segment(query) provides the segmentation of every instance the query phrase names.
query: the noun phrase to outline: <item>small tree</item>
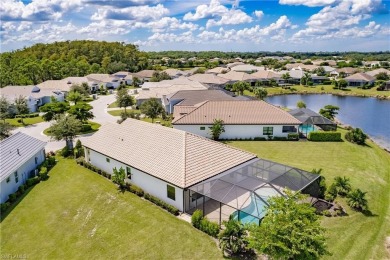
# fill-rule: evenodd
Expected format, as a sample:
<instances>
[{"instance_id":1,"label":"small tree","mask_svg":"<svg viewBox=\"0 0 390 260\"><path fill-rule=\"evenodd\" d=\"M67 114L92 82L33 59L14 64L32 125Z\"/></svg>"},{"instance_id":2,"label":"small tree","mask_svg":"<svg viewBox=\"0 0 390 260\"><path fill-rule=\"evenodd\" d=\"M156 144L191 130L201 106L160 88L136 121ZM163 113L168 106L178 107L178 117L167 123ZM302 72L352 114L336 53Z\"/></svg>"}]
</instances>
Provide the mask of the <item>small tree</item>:
<instances>
[{"instance_id":1,"label":"small tree","mask_svg":"<svg viewBox=\"0 0 390 260\"><path fill-rule=\"evenodd\" d=\"M285 192L286 196L271 197L268 201L269 205L265 216L262 221L260 226L252 226L249 241L249 246L259 252L267 255L273 259L317 259L324 255L329 254L326 245L325 230L320 224L319 217L315 213L315 209L308 203L304 203L305 195L287 190Z\"/></svg>"},{"instance_id":2,"label":"small tree","mask_svg":"<svg viewBox=\"0 0 390 260\"><path fill-rule=\"evenodd\" d=\"M151 98L143 103L140 107L141 112L153 120L151 121L154 122L154 119L161 115L161 114L165 112L164 108L156 98Z\"/></svg>"},{"instance_id":3,"label":"small tree","mask_svg":"<svg viewBox=\"0 0 390 260\"><path fill-rule=\"evenodd\" d=\"M323 107L325 108L321 108L319 112L322 116L331 120L334 120L335 115L339 114L338 113L339 107L337 106L331 105L327 105Z\"/></svg>"},{"instance_id":4,"label":"small tree","mask_svg":"<svg viewBox=\"0 0 390 260\"><path fill-rule=\"evenodd\" d=\"M40 112L44 112L46 114L43 114L42 118L46 121L51 121L56 115L63 114L69 109L69 105L68 102L52 102L44 105L39 108Z\"/></svg>"},{"instance_id":5,"label":"small tree","mask_svg":"<svg viewBox=\"0 0 390 260\"><path fill-rule=\"evenodd\" d=\"M51 124L50 129L51 135L52 133L52 138L58 141L64 140L66 141L66 145L69 150L73 150L73 140L76 136L81 130L82 126L82 122L79 120L73 115L67 115L63 114L65 115L60 115L56 116L55 121L55 122Z\"/></svg>"},{"instance_id":6,"label":"small tree","mask_svg":"<svg viewBox=\"0 0 390 260\"><path fill-rule=\"evenodd\" d=\"M28 107L27 100L26 98L21 95L19 97L15 99L15 102L16 114L20 115L24 114L28 114L30 112ZM21 119L21 123L24 124L23 119L22 117Z\"/></svg>"},{"instance_id":7,"label":"small tree","mask_svg":"<svg viewBox=\"0 0 390 260\"><path fill-rule=\"evenodd\" d=\"M306 108L306 105L304 101L300 100L301 101L298 101L296 105L297 105L298 108Z\"/></svg>"},{"instance_id":8,"label":"small tree","mask_svg":"<svg viewBox=\"0 0 390 260\"><path fill-rule=\"evenodd\" d=\"M124 107L126 114L126 107L131 106L135 104L135 102L132 96L130 95L129 94L127 89L125 88L121 88L123 89L118 90L116 96L116 102L120 108Z\"/></svg>"},{"instance_id":9,"label":"small tree","mask_svg":"<svg viewBox=\"0 0 390 260\"><path fill-rule=\"evenodd\" d=\"M224 123L222 119L214 119L213 124L210 128L210 133L212 137L213 140L218 140L221 134L225 131L223 123Z\"/></svg>"},{"instance_id":10,"label":"small tree","mask_svg":"<svg viewBox=\"0 0 390 260\"><path fill-rule=\"evenodd\" d=\"M346 80L342 79L341 78L338 82L338 88L342 90L347 88L348 84L348 82Z\"/></svg>"},{"instance_id":11,"label":"small tree","mask_svg":"<svg viewBox=\"0 0 390 260\"><path fill-rule=\"evenodd\" d=\"M4 120L3 121L5 124L5 119L9 118L13 114L11 110L11 105L5 97L1 96L0 99L0 120Z\"/></svg>"},{"instance_id":12,"label":"small tree","mask_svg":"<svg viewBox=\"0 0 390 260\"><path fill-rule=\"evenodd\" d=\"M122 166L118 171L116 167L114 169L113 167L112 181L120 186L120 188L123 188L125 185L125 179L126 173Z\"/></svg>"},{"instance_id":13,"label":"small tree","mask_svg":"<svg viewBox=\"0 0 390 260\"><path fill-rule=\"evenodd\" d=\"M236 254L243 253L247 251L248 242L247 238L248 234L246 229L242 223L230 217L229 221L223 221L225 228L219 235L219 245L223 252L227 252L230 256Z\"/></svg>"},{"instance_id":14,"label":"small tree","mask_svg":"<svg viewBox=\"0 0 390 260\"><path fill-rule=\"evenodd\" d=\"M76 143L76 146L74 148L74 152L75 158L78 158L85 155L84 152L84 148L83 150L82 144L79 138Z\"/></svg>"},{"instance_id":15,"label":"small tree","mask_svg":"<svg viewBox=\"0 0 390 260\"><path fill-rule=\"evenodd\" d=\"M11 125L7 122L3 121L0 121L0 140L2 140L12 135L11 131L15 128L15 127Z\"/></svg>"},{"instance_id":16,"label":"small tree","mask_svg":"<svg viewBox=\"0 0 390 260\"><path fill-rule=\"evenodd\" d=\"M385 81L390 79L390 76L385 72L381 72L376 75L375 76L377 80L381 80Z\"/></svg>"},{"instance_id":17,"label":"small tree","mask_svg":"<svg viewBox=\"0 0 390 260\"><path fill-rule=\"evenodd\" d=\"M346 177L342 177L338 176L334 178L334 183L337 190L338 195L345 196L351 191L351 188L350 179Z\"/></svg>"},{"instance_id":18,"label":"small tree","mask_svg":"<svg viewBox=\"0 0 390 260\"><path fill-rule=\"evenodd\" d=\"M345 135L346 140L350 142L355 143L360 145L364 145L365 143L366 138L367 140L367 135L359 128L354 128L356 129L349 130Z\"/></svg>"},{"instance_id":19,"label":"small tree","mask_svg":"<svg viewBox=\"0 0 390 260\"><path fill-rule=\"evenodd\" d=\"M350 192L347 197L348 197L347 202L350 207L356 210L360 211L364 211L368 210L368 203L365 197L365 196L367 192L364 192L359 189L357 189Z\"/></svg>"},{"instance_id":20,"label":"small tree","mask_svg":"<svg viewBox=\"0 0 390 260\"><path fill-rule=\"evenodd\" d=\"M325 177L321 175L323 169L321 168L319 169L313 169L311 172L315 174L320 175L319 190L319 192L318 197L324 199L327 189L325 178Z\"/></svg>"},{"instance_id":21,"label":"small tree","mask_svg":"<svg viewBox=\"0 0 390 260\"><path fill-rule=\"evenodd\" d=\"M76 104L78 104L76 103L82 100L82 95L77 91L70 91L67 98L69 101L73 101L75 105Z\"/></svg>"},{"instance_id":22,"label":"small tree","mask_svg":"<svg viewBox=\"0 0 390 260\"><path fill-rule=\"evenodd\" d=\"M134 87L139 87L139 85L141 82L141 80L137 77L133 77L132 82Z\"/></svg>"},{"instance_id":23,"label":"small tree","mask_svg":"<svg viewBox=\"0 0 390 260\"><path fill-rule=\"evenodd\" d=\"M248 82L242 81L238 81L233 84L233 88L232 88L235 93L236 91L239 95L243 95L244 91L248 89L250 85L249 84Z\"/></svg>"},{"instance_id":24,"label":"small tree","mask_svg":"<svg viewBox=\"0 0 390 260\"><path fill-rule=\"evenodd\" d=\"M80 103L78 104L73 106L69 109L68 113L75 116L76 118L84 123L88 121L87 120L95 118L92 112L90 111L92 108L92 106L86 103Z\"/></svg>"},{"instance_id":25,"label":"small tree","mask_svg":"<svg viewBox=\"0 0 390 260\"><path fill-rule=\"evenodd\" d=\"M258 87L254 89L254 93L257 98L261 100L263 100L267 97L268 93L266 89L263 87Z\"/></svg>"}]
</instances>

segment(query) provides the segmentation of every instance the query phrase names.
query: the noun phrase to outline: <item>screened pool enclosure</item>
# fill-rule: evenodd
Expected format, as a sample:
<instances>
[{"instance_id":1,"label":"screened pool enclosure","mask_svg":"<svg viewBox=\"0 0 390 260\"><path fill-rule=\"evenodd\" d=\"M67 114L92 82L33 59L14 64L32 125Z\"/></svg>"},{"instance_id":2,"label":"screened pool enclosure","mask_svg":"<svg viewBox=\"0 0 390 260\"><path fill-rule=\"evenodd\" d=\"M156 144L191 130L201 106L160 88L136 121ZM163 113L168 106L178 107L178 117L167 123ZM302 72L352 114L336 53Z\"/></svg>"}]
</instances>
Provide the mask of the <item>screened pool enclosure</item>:
<instances>
[{"instance_id":1,"label":"screened pool enclosure","mask_svg":"<svg viewBox=\"0 0 390 260\"><path fill-rule=\"evenodd\" d=\"M284 196L283 190L287 188L294 191L300 191L314 197L318 197L319 179L319 175L314 174L295 168L285 165L262 159L257 158L195 185L189 188L188 206L190 205L188 213L192 213L195 209L201 209L208 218L221 224L222 220L228 220L230 215L244 223L259 223L266 213L266 208L269 198L275 196Z\"/></svg>"}]
</instances>

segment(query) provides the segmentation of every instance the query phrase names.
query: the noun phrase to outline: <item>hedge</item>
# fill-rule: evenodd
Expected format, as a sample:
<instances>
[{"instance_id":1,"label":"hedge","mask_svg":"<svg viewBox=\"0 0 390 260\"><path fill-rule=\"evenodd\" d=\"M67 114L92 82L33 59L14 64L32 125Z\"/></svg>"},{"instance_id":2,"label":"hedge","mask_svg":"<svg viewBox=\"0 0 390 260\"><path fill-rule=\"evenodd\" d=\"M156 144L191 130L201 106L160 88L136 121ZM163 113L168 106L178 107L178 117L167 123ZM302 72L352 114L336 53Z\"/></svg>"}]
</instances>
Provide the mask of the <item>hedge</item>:
<instances>
[{"instance_id":1,"label":"hedge","mask_svg":"<svg viewBox=\"0 0 390 260\"><path fill-rule=\"evenodd\" d=\"M314 132L310 132L308 136L308 140L312 141L321 142L335 142L342 141L340 132L326 132L312 131Z\"/></svg>"},{"instance_id":2,"label":"hedge","mask_svg":"<svg viewBox=\"0 0 390 260\"><path fill-rule=\"evenodd\" d=\"M299 134L297 133L289 133L287 139L290 140L298 140L299 138Z\"/></svg>"},{"instance_id":3,"label":"hedge","mask_svg":"<svg viewBox=\"0 0 390 260\"><path fill-rule=\"evenodd\" d=\"M176 216L179 215L179 210L175 207L165 202L154 196L147 193L145 193L144 196L144 198L150 201L158 206L159 206L166 210L170 213ZM132 184L131 186L133 186Z\"/></svg>"},{"instance_id":4,"label":"hedge","mask_svg":"<svg viewBox=\"0 0 390 260\"><path fill-rule=\"evenodd\" d=\"M209 221L207 218L203 217L203 213L202 210L196 210L193 214L191 218L191 222L194 227L198 229L215 238L217 238L220 231L219 226L217 223Z\"/></svg>"}]
</instances>

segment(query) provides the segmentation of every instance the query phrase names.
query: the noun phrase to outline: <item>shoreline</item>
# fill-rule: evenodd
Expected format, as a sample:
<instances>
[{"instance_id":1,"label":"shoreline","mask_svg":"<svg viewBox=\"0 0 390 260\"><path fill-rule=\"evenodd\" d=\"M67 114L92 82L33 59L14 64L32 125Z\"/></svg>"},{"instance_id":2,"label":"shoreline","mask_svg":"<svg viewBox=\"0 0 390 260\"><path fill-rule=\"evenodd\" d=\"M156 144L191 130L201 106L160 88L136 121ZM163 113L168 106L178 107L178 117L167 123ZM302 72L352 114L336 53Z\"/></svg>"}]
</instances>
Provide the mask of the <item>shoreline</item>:
<instances>
[{"instance_id":1,"label":"shoreline","mask_svg":"<svg viewBox=\"0 0 390 260\"><path fill-rule=\"evenodd\" d=\"M350 96L354 97L371 98L375 98L379 100L390 100L390 96L380 95L368 95L356 93L346 93L344 92L340 93L336 93L324 91L320 92L298 91L294 91L294 92L287 93L289 92L283 93L271 93L267 95L270 96L289 95L319 95L328 94L338 96Z\"/></svg>"}]
</instances>

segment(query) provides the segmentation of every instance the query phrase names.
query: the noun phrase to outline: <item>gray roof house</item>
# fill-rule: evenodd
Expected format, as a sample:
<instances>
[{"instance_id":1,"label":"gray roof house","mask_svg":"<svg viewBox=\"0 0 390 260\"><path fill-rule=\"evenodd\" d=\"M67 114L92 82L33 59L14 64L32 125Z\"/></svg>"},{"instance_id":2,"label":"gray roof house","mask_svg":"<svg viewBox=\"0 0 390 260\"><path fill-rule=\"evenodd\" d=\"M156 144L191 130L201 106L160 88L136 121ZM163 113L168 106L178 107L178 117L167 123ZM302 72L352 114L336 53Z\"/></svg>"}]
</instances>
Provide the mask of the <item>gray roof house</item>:
<instances>
[{"instance_id":1,"label":"gray roof house","mask_svg":"<svg viewBox=\"0 0 390 260\"><path fill-rule=\"evenodd\" d=\"M34 176L35 174L34 170L45 160L45 150L44 150L46 143L40 140L26 134L19 132L5 139L0 142L0 179L1 183L0 196L0 203L5 202L8 198L9 194L16 192L19 186L25 183L28 178Z\"/></svg>"},{"instance_id":2,"label":"gray roof house","mask_svg":"<svg viewBox=\"0 0 390 260\"><path fill-rule=\"evenodd\" d=\"M334 122L309 109L305 108L297 108L299 109L294 109L290 111L288 111L289 114L293 116L301 122L302 124L307 125L315 125L319 127L324 130L336 130L338 125Z\"/></svg>"}]
</instances>

